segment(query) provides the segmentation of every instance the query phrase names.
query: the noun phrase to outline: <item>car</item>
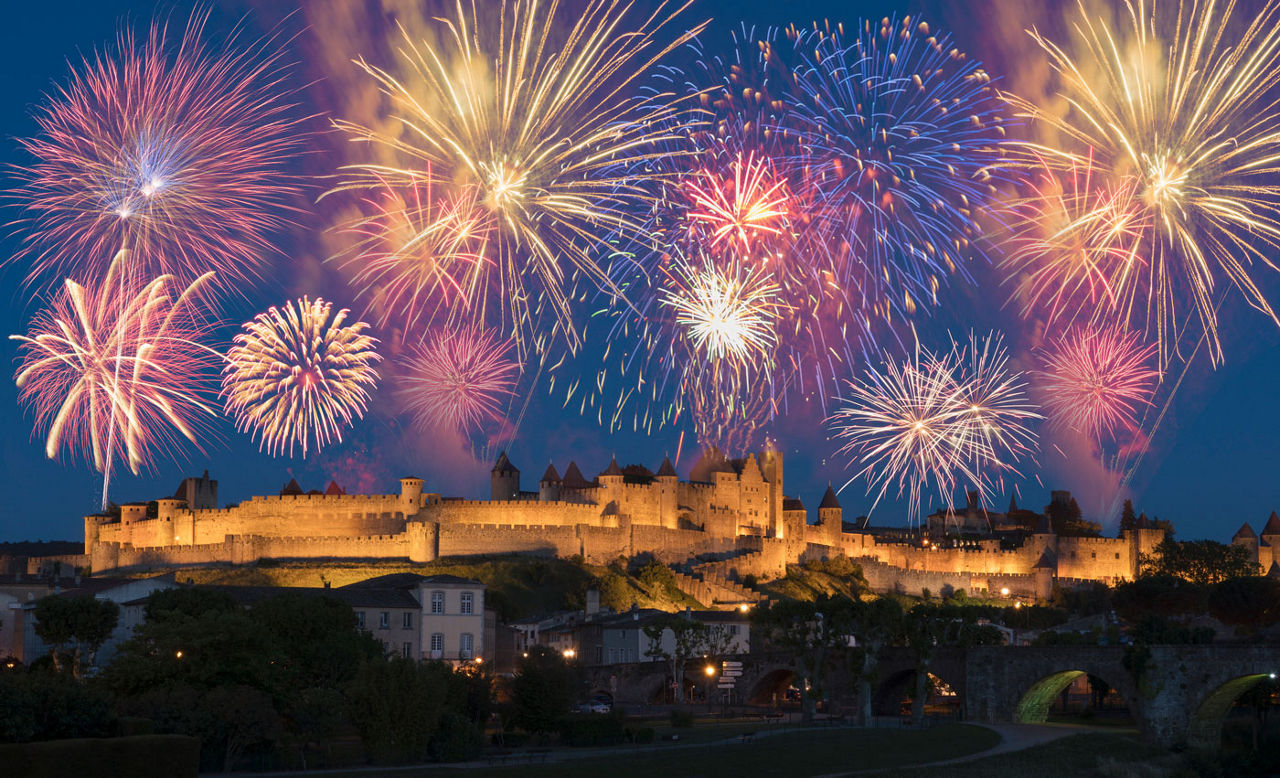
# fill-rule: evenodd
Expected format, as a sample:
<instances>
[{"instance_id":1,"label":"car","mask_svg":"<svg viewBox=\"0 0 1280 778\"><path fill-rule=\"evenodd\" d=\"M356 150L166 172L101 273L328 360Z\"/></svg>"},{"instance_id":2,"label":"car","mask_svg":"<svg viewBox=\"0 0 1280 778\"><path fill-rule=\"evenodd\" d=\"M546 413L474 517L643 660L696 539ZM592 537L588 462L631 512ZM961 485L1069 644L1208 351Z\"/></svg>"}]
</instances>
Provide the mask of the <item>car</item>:
<instances>
[{"instance_id":1,"label":"car","mask_svg":"<svg viewBox=\"0 0 1280 778\"><path fill-rule=\"evenodd\" d=\"M574 706L574 712L584 714L609 714L612 710L612 705L609 701L597 698L586 702L580 703Z\"/></svg>"}]
</instances>

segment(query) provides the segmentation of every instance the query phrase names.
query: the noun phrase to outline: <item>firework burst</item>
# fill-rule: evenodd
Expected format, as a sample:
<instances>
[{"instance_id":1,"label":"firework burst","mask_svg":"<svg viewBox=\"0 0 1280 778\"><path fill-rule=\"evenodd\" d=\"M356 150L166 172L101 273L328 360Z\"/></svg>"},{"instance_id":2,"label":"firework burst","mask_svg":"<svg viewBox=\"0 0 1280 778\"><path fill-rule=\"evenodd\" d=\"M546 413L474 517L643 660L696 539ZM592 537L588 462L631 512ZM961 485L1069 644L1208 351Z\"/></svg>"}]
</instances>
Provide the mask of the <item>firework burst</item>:
<instances>
[{"instance_id":1,"label":"firework burst","mask_svg":"<svg viewBox=\"0 0 1280 778\"><path fill-rule=\"evenodd\" d=\"M364 141L401 160L399 168L361 160L345 168L346 179L335 191L394 185L415 185L425 179L481 203L495 224L487 249L495 276L474 308L482 322L488 305L499 309L523 354L537 305L545 306L571 348L580 340L572 318L570 280L575 274L600 288L617 291L594 255L607 235L637 235L641 226L631 213L653 200L646 181L626 174L633 163L656 155L656 145L672 136L663 121L676 109L650 106L643 117L635 116L635 104L623 91L643 76L657 59L701 30L701 25L666 45L656 39L675 15L660 8L633 28L624 23L631 6L596 0L570 19L554 0L546 5L510 0L495 9L459 2L451 18L438 20L439 39L419 42L404 32L398 48L400 62L391 70L361 60L359 64L381 88L398 129L391 133L343 120L336 125L354 139Z\"/></svg>"},{"instance_id":2,"label":"firework burst","mask_svg":"<svg viewBox=\"0 0 1280 778\"><path fill-rule=\"evenodd\" d=\"M1121 430L1135 430L1138 412L1149 405L1161 373L1154 368L1155 345L1143 345L1137 334L1116 326L1102 328L1088 327L1076 328L1054 342L1043 355L1043 369L1038 376L1045 407L1052 424L1078 430L1097 440Z\"/></svg>"},{"instance_id":3,"label":"firework burst","mask_svg":"<svg viewBox=\"0 0 1280 778\"><path fill-rule=\"evenodd\" d=\"M862 381L850 382L845 402L831 418L836 437L845 441L839 451L860 469L854 477L867 479L869 492L877 490L876 503L896 484L898 496L908 495L910 515L918 518L924 493L936 494L948 506L957 487L975 488L984 504L988 490L1007 475L1015 473L1018 462L1030 454L1037 439L1027 424L1040 417L1027 400L1020 374L1009 370L1007 354L999 337L991 336L981 341L972 336L967 345L953 344L949 352L937 356L918 347L910 361L889 363L883 371L870 368Z\"/></svg>"},{"instance_id":4,"label":"firework burst","mask_svg":"<svg viewBox=\"0 0 1280 778\"><path fill-rule=\"evenodd\" d=\"M1171 2L1166 5L1129 0L1118 24L1090 15L1081 3L1076 29L1079 45L1069 50L1034 30L1031 35L1047 55L1068 111L1048 111L1026 100L1008 98L1041 131L1047 142L1027 144L1028 152L1064 171L1088 166L1134 192L1130 206L1139 212L1142 226L1134 253L1146 259L1140 273L1118 268L1106 279L1116 298L1109 313L1153 332L1163 361L1170 359L1184 330L1195 320L1215 363L1223 359L1217 319L1220 286L1236 289L1251 306L1280 322L1253 275L1255 264L1276 267L1271 256L1280 245L1280 115L1273 93L1280 80L1280 4L1270 0L1251 16L1234 2Z\"/></svg>"},{"instance_id":5,"label":"firework burst","mask_svg":"<svg viewBox=\"0 0 1280 778\"><path fill-rule=\"evenodd\" d=\"M419 182L403 188L385 184L380 190L367 192L361 203L364 214L345 228L356 241L342 261L343 268L352 272L354 283L362 287L380 326L400 325L407 330L435 319L443 310L449 317L466 318L478 296L483 295L486 274L493 264L486 254L493 225L489 212L475 199L475 191L466 189L456 196L436 196L430 182Z\"/></svg>"},{"instance_id":6,"label":"firework burst","mask_svg":"<svg viewBox=\"0 0 1280 778\"><path fill-rule=\"evenodd\" d=\"M513 344L493 331L465 328L443 330L413 355L408 372L398 392L399 398L418 423L429 429L448 428L465 432L501 420L503 403L514 396L515 385L520 373L520 366L513 358Z\"/></svg>"},{"instance_id":7,"label":"firework burst","mask_svg":"<svg viewBox=\"0 0 1280 778\"><path fill-rule=\"evenodd\" d=\"M750 252L757 240L779 235L783 230L787 213L788 194L785 181L776 176L767 160L738 155L730 164L732 176L725 180L711 170L702 170L687 186L692 205L688 218L695 224L703 226L711 232L710 243L712 249L718 249L722 242L736 243L739 251Z\"/></svg>"},{"instance_id":8,"label":"firework burst","mask_svg":"<svg viewBox=\"0 0 1280 778\"><path fill-rule=\"evenodd\" d=\"M34 161L16 170L22 185L10 195L24 206L26 230L18 257L29 262L28 281L74 273L101 277L119 248L128 247L130 263L145 278L167 273L186 283L212 269L224 290L258 277L264 262L274 252L269 236L288 224L289 203L300 191L295 179L285 173L290 160L299 153L304 135L290 115L282 54L271 39L240 47L238 32L217 49L202 42L208 11L194 14L174 43L165 24L153 24L144 44L122 31L114 51L87 57L35 116L42 134L20 142Z\"/></svg>"},{"instance_id":9,"label":"firework burst","mask_svg":"<svg viewBox=\"0 0 1280 778\"><path fill-rule=\"evenodd\" d=\"M221 383L227 413L235 418L238 429L260 440L260 447L273 455L291 454L297 444L306 458L310 447L319 450L334 440L342 441L342 431L362 416L379 376L374 365L381 359L374 349L377 341L365 333L366 323L345 323L350 312L344 308L333 314L331 303L305 297L271 309L246 323L227 354Z\"/></svg>"},{"instance_id":10,"label":"firework burst","mask_svg":"<svg viewBox=\"0 0 1280 778\"><path fill-rule=\"evenodd\" d=\"M661 304L673 313L673 324L680 334L677 339L688 344L692 359L713 362L725 360L744 367L767 360L776 341L775 329L785 307L778 296L778 287L768 273L740 262L717 263L704 257L701 262L678 262L669 275L670 285L662 290Z\"/></svg>"},{"instance_id":11,"label":"firework burst","mask_svg":"<svg viewBox=\"0 0 1280 778\"><path fill-rule=\"evenodd\" d=\"M212 327L197 314L193 298L212 277L211 272L184 287L165 275L140 285L123 268L130 260L120 251L100 283L84 285L68 279L49 308L37 313L26 336L10 336L19 343L20 363L16 376L20 402L31 407L46 441L46 454L52 459L64 451L87 460L104 475L103 509L114 462L124 463L136 476L158 453L173 451L184 439L198 448L217 412L215 403L218 354L199 344Z\"/></svg>"},{"instance_id":12,"label":"firework burst","mask_svg":"<svg viewBox=\"0 0 1280 778\"><path fill-rule=\"evenodd\" d=\"M795 160L813 194L806 252L823 257L839 291L854 309L886 321L894 312L913 314L919 300L935 306L943 279L954 273L966 274L965 259L982 251L974 246L980 235L979 214L991 205L1006 140L997 99L981 66L953 48L946 37L935 36L925 23L907 17L896 23L887 18L878 23L863 21L851 37L841 27L789 32L797 50L807 52L795 69L797 99L792 122L802 135L803 152Z\"/></svg>"}]
</instances>

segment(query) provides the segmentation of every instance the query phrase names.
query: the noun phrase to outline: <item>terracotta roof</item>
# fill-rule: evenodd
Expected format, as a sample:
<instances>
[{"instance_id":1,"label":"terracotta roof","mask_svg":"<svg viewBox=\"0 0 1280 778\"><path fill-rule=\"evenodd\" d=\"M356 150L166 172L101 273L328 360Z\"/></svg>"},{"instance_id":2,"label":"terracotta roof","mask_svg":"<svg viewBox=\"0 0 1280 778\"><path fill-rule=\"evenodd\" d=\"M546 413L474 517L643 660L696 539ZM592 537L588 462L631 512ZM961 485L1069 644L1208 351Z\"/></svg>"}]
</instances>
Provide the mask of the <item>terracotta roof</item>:
<instances>
[{"instance_id":1,"label":"terracotta roof","mask_svg":"<svg viewBox=\"0 0 1280 778\"><path fill-rule=\"evenodd\" d=\"M1267 523L1264 527L1261 532L1262 535L1280 535L1280 518L1274 510L1270 515Z\"/></svg>"},{"instance_id":2,"label":"terracotta roof","mask_svg":"<svg viewBox=\"0 0 1280 778\"><path fill-rule=\"evenodd\" d=\"M335 480L331 480L325 491L325 496L332 496L345 495L346 491L337 484Z\"/></svg>"},{"instance_id":3,"label":"terracotta roof","mask_svg":"<svg viewBox=\"0 0 1280 778\"><path fill-rule=\"evenodd\" d=\"M557 483L561 482L561 479L553 464L549 463L547 468L541 478L539 482L553 483Z\"/></svg>"},{"instance_id":4,"label":"terracotta roof","mask_svg":"<svg viewBox=\"0 0 1280 778\"><path fill-rule=\"evenodd\" d=\"M829 484L825 493L819 507L821 509L842 508L832 487Z\"/></svg>"},{"instance_id":5,"label":"terracotta roof","mask_svg":"<svg viewBox=\"0 0 1280 778\"><path fill-rule=\"evenodd\" d=\"M664 459L657 473L657 476L662 477L673 477L677 475L675 470L670 461L668 456L664 456Z\"/></svg>"}]
</instances>

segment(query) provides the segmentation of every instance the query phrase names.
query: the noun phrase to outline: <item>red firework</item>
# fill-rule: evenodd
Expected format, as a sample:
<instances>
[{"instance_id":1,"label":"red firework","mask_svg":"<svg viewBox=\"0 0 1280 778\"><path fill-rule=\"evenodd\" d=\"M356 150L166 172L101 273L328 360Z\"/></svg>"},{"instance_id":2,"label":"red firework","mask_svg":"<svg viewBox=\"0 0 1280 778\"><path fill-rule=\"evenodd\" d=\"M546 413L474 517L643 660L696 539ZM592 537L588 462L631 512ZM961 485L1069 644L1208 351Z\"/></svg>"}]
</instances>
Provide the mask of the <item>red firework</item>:
<instances>
[{"instance_id":1,"label":"red firework","mask_svg":"<svg viewBox=\"0 0 1280 778\"><path fill-rule=\"evenodd\" d=\"M512 357L513 343L491 330L467 327L442 331L415 353L398 395L418 423L430 429L449 428L464 432L501 420L503 402L513 395L520 368Z\"/></svg>"},{"instance_id":2,"label":"red firework","mask_svg":"<svg viewBox=\"0 0 1280 778\"><path fill-rule=\"evenodd\" d=\"M169 273L186 283L212 269L220 285L230 290L257 276L273 250L269 237L288 223L289 204L299 190L296 178L285 173L304 137L288 103L282 52L271 38L239 48L239 30L216 49L202 42L209 11L194 13L177 41L172 41L166 24L153 24L144 44L122 30L113 50L86 57L36 116L41 135L19 141L34 160L17 171L22 184L9 195L23 205L27 230L19 257L28 262L28 284L49 276L101 277L118 249L129 248L131 266L147 276Z\"/></svg>"},{"instance_id":3,"label":"red firework","mask_svg":"<svg viewBox=\"0 0 1280 778\"><path fill-rule=\"evenodd\" d=\"M736 242L742 251L748 251L757 240L780 234L787 215L788 194L785 181L775 175L767 159L756 159L752 153L744 158L740 153L731 161L732 179L723 179L712 171L703 171L687 186L694 208L688 213L695 226L709 229L712 249L724 242Z\"/></svg>"},{"instance_id":4,"label":"red firework","mask_svg":"<svg viewBox=\"0 0 1280 778\"><path fill-rule=\"evenodd\" d=\"M1136 334L1118 326L1075 328L1054 342L1043 356L1044 369L1038 374L1047 414L1054 425L1079 430L1098 440L1122 429L1136 430L1137 413L1149 404L1161 374L1152 364L1156 351L1155 345L1144 345Z\"/></svg>"}]
</instances>

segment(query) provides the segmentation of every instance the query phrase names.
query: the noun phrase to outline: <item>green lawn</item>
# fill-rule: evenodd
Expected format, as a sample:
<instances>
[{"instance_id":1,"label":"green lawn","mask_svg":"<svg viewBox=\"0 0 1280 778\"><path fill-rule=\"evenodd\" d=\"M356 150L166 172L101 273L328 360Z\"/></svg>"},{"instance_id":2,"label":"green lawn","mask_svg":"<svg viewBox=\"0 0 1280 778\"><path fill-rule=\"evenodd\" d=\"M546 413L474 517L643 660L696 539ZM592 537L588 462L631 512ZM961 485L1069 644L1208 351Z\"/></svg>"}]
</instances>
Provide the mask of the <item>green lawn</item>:
<instances>
[{"instance_id":1,"label":"green lawn","mask_svg":"<svg viewBox=\"0 0 1280 778\"><path fill-rule=\"evenodd\" d=\"M936 778L944 774L950 778L1015 778L1022 776L1065 778L1104 776L1141 778L1184 774L1181 759L1159 746L1142 741L1136 736L1107 733L1087 733L1065 737L1036 747L943 768L926 768L893 771L894 778Z\"/></svg>"},{"instance_id":2,"label":"green lawn","mask_svg":"<svg viewBox=\"0 0 1280 778\"><path fill-rule=\"evenodd\" d=\"M610 778L653 778L660 776L691 778L732 775L793 777L819 775L852 770L890 768L951 758L985 750L998 744L999 736L985 728L960 724L951 724L924 731L881 729L782 730L766 736L767 726L756 729L760 736L752 742L723 743L723 739L691 746L663 742L647 746L612 749L608 754L576 756L583 751L567 750L576 757L543 764L458 769L428 767L421 770L394 769L345 773L327 773L326 778L401 778L447 776L546 778L606 775ZM700 737L699 729L682 730L682 739ZM743 731L741 726L733 725L732 730Z\"/></svg>"}]
</instances>

